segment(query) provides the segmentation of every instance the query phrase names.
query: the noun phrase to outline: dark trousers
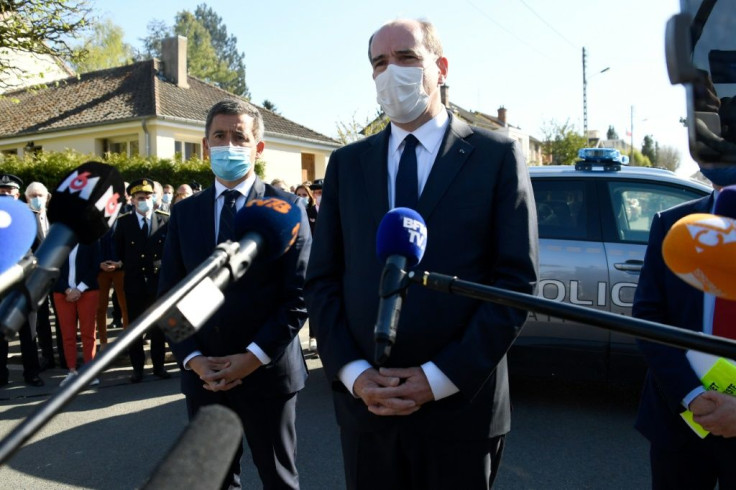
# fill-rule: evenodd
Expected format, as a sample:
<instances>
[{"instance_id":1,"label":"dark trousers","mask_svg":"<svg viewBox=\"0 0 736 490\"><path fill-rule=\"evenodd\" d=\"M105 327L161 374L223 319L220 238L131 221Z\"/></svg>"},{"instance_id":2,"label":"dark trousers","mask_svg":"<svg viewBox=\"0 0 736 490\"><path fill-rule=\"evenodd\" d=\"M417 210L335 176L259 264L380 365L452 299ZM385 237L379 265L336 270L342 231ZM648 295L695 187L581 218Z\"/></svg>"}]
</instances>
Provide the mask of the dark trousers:
<instances>
[{"instance_id":1,"label":"dark trousers","mask_svg":"<svg viewBox=\"0 0 736 490\"><path fill-rule=\"evenodd\" d=\"M195 416L200 407L212 404L221 404L233 410L239 417L243 426L245 435L264 490L298 489L299 485L296 464L296 431L295 426L297 393L281 397L265 398L246 398L231 391L223 392L211 392L201 389L195 396L186 396L187 408L190 420ZM233 458L230 475L226 476L221 488L227 488L232 482L239 482L240 462L243 453L242 444Z\"/></svg>"},{"instance_id":2,"label":"dark trousers","mask_svg":"<svg viewBox=\"0 0 736 490\"><path fill-rule=\"evenodd\" d=\"M30 326L27 321L21 328L18 333L23 367L23 375L25 380L29 380L38 376L40 371L40 367L36 339L32 335ZM8 379L9 372L7 368L7 362L9 347L8 343L3 337L0 341L0 380L4 381Z\"/></svg>"},{"instance_id":3,"label":"dark trousers","mask_svg":"<svg viewBox=\"0 0 736 490\"><path fill-rule=\"evenodd\" d=\"M154 371L163 370L165 357L166 341L163 331L157 326L152 326L147 331L148 338L150 342L150 353ZM155 302L156 297L152 295L147 295L135 294L129 291L126 294L126 298L129 320L134 323L142 313ZM143 371L145 363L145 355L142 336L134 341L129 348L129 355L132 368L137 371Z\"/></svg>"},{"instance_id":4,"label":"dark trousers","mask_svg":"<svg viewBox=\"0 0 736 490\"><path fill-rule=\"evenodd\" d=\"M396 426L388 430L368 432L353 432L341 430L341 439L347 488L351 490L434 490L457 489L471 490L491 488L497 474L504 447L505 436L476 440L442 440Z\"/></svg>"},{"instance_id":5,"label":"dark trousers","mask_svg":"<svg viewBox=\"0 0 736 490\"><path fill-rule=\"evenodd\" d=\"M733 469L736 458L736 440L709 435L705 439L694 441L677 450L651 445L650 450L650 456L653 490L713 490L717 484L719 489L736 489L736 473Z\"/></svg>"},{"instance_id":6,"label":"dark trousers","mask_svg":"<svg viewBox=\"0 0 736 490\"><path fill-rule=\"evenodd\" d=\"M42 302L37 311L36 324L36 328L38 345L41 351L42 356L49 362L55 362L52 333L51 329L50 320L51 309L49 303L49 297L47 296Z\"/></svg>"}]
</instances>

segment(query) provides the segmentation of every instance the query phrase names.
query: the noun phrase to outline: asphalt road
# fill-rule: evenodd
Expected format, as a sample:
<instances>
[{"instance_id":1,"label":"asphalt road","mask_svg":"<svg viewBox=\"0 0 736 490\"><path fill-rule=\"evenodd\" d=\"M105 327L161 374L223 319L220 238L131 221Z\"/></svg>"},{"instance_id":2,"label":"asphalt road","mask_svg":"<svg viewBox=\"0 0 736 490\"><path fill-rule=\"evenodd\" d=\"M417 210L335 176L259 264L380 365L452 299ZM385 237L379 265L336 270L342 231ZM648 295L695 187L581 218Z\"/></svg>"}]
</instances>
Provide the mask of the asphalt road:
<instances>
[{"instance_id":1,"label":"asphalt road","mask_svg":"<svg viewBox=\"0 0 736 490\"><path fill-rule=\"evenodd\" d=\"M140 384L132 385L126 380L131 371L123 365L104 373L100 386L83 392L0 468L0 488L17 489L126 489L139 488L145 483L186 425L184 402L179 392L177 368L171 364L172 380L160 380L149 375ZM637 385L611 386L544 379L514 378L512 382L513 423L495 489L624 489L649 487L647 446L645 440L632 428L638 396ZM299 395L297 425L299 446L298 459L302 488L307 490L344 488L338 432L334 419L328 385L324 378L319 358L309 359L310 378L306 389ZM45 387L33 388L22 385L19 371L10 374L15 383L0 390L0 438L4 436L58 388L64 372L57 370L41 374L47 383ZM242 465L244 488L261 488L247 452Z\"/></svg>"}]
</instances>

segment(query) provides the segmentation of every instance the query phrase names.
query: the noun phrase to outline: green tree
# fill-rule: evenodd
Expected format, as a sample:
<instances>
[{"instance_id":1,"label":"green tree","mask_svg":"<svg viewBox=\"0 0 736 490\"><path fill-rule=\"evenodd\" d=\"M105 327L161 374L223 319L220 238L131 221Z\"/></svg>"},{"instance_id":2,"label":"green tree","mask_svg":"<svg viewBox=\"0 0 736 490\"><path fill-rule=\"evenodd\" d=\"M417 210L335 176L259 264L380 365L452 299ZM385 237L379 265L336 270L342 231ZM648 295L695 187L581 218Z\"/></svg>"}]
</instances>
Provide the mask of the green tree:
<instances>
[{"instance_id":1,"label":"green tree","mask_svg":"<svg viewBox=\"0 0 736 490\"><path fill-rule=\"evenodd\" d=\"M75 50L69 43L71 39L84 33L91 20L91 10L87 0L0 0L0 89L11 87L7 80L14 78L20 80L29 79L35 75L18 66L7 54L10 51L23 54L47 55L67 61L76 61L81 53Z\"/></svg>"},{"instance_id":2,"label":"green tree","mask_svg":"<svg viewBox=\"0 0 736 490\"><path fill-rule=\"evenodd\" d=\"M615 140L619 139L619 136L615 129L612 125L609 125L607 132L607 140Z\"/></svg>"},{"instance_id":3,"label":"green tree","mask_svg":"<svg viewBox=\"0 0 736 490\"><path fill-rule=\"evenodd\" d=\"M132 46L124 42L124 32L122 28L114 24L109 18L104 21L95 24L92 32L77 49L80 53L78 62L74 63L75 69L81 73L121 66L131 63L134 58L134 50Z\"/></svg>"},{"instance_id":4,"label":"green tree","mask_svg":"<svg viewBox=\"0 0 736 490\"><path fill-rule=\"evenodd\" d=\"M228 34L220 16L204 4L198 6L194 14L185 10L176 14L174 27L170 28L161 20L153 20L147 25L148 35L142 39L144 46L143 52L139 54L138 59L161 57L161 40L176 34L189 38L187 52L189 74L215 85L227 91L246 98L250 97L245 81L244 54L237 51L237 37Z\"/></svg>"},{"instance_id":5,"label":"green tree","mask_svg":"<svg viewBox=\"0 0 736 490\"><path fill-rule=\"evenodd\" d=\"M228 70L236 75L228 84L220 85L223 89L246 98L250 98L250 94L246 84L246 72L244 60L244 53L238 51L237 44L237 38L233 35L228 35L227 29L221 18L209 7L205 4L201 4L195 9L194 16L204 27L209 32L212 44L219 58L225 62Z\"/></svg>"},{"instance_id":6,"label":"green tree","mask_svg":"<svg viewBox=\"0 0 736 490\"><path fill-rule=\"evenodd\" d=\"M657 151L658 145L654 139L651 135L646 135L643 140L641 152L643 156L645 156L649 159L651 163L656 165L658 160L657 157Z\"/></svg>"},{"instance_id":7,"label":"green tree","mask_svg":"<svg viewBox=\"0 0 736 490\"><path fill-rule=\"evenodd\" d=\"M663 146L657 150L657 166L670 170L674 172L678 169L681 163L681 156L679 151L675 148L671 146Z\"/></svg>"},{"instance_id":8,"label":"green tree","mask_svg":"<svg viewBox=\"0 0 736 490\"><path fill-rule=\"evenodd\" d=\"M629 165L633 166L648 167L652 167L652 163L650 159L646 156L642 154L642 152L637 149L633 149L633 152L629 152Z\"/></svg>"},{"instance_id":9,"label":"green tree","mask_svg":"<svg viewBox=\"0 0 736 490\"><path fill-rule=\"evenodd\" d=\"M544 138L543 143L543 152L545 156L551 157L552 163L556 165L570 165L574 163L577 158L578 150L585 147L587 143L587 139L582 135L576 132L573 125L567 120L563 123L559 123L553 120L544 124L541 130Z\"/></svg>"},{"instance_id":10,"label":"green tree","mask_svg":"<svg viewBox=\"0 0 736 490\"><path fill-rule=\"evenodd\" d=\"M262 103L262 107L276 114L280 114L275 104L268 99L265 99Z\"/></svg>"},{"instance_id":11,"label":"green tree","mask_svg":"<svg viewBox=\"0 0 736 490\"><path fill-rule=\"evenodd\" d=\"M344 145L357 141L363 138L377 133L383 130L388 123L388 120L379 109L373 118L367 117L363 123L357 122L355 112L350 120L345 122L341 121L336 123L337 133L337 139Z\"/></svg>"}]
</instances>

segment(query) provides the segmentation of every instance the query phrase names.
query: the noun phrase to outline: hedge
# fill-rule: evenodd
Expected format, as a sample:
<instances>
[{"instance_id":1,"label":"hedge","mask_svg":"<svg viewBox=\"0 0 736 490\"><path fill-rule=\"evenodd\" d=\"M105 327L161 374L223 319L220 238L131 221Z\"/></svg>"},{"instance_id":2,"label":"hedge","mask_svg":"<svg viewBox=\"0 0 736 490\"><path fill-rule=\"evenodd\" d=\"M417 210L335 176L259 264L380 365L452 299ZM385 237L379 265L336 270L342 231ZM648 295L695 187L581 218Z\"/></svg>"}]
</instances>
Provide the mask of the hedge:
<instances>
[{"instance_id":1,"label":"hedge","mask_svg":"<svg viewBox=\"0 0 736 490\"><path fill-rule=\"evenodd\" d=\"M208 161L196 158L185 161L152 157L133 156L129 157L118 154L111 154L105 157L82 154L71 150L64 152L41 152L35 155L22 158L12 155L0 155L0 173L14 174L24 181L23 193L27 185L37 180L47 186L52 193L61 179L81 164L90 161L107 163L116 167L126 182L145 177L159 182L163 185L170 184L175 188L182 184L196 181L202 184L203 188L211 185L214 178ZM259 159L255 165L256 174L262 179L264 175L266 163Z\"/></svg>"}]
</instances>

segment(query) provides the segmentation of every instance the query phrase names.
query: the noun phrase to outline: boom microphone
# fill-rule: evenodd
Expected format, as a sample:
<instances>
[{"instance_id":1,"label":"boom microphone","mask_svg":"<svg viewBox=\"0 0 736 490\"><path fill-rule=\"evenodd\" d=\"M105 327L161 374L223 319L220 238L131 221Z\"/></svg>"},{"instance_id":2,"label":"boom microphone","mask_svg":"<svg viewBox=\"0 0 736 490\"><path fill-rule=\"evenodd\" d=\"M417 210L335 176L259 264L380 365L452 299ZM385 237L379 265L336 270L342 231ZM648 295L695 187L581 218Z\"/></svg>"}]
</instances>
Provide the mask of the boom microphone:
<instances>
[{"instance_id":1,"label":"boom microphone","mask_svg":"<svg viewBox=\"0 0 736 490\"><path fill-rule=\"evenodd\" d=\"M218 255L228 254L221 266L217 267L206 277L197 279L191 285L185 286L194 276L195 270L180 283L191 290L169 311L161 318L160 325L173 341L179 342L194 334L224 302L223 290L231 283L240 279L257 257L266 260L273 260L284 254L296 241L301 224L301 212L298 207L276 198L250 200L235 216L235 235L244 237L235 244L228 242L217 247L210 260L217 260Z\"/></svg>"},{"instance_id":2,"label":"boom microphone","mask_svg":"<svg viewBox=\"0 0 736 490\"><path fill-rule=\"evenodd\" d=\"M663 241L662 252L666 264L672 272L690 285L702 291L730 300L736 300L736 186L721 188L714 209L715 214L692 214L684 217L674 224Z\"/></svg>"},{"instance_id":3,"label":"boom microphone","mask_svg":"<svg viewBox=\"0 0 736 490\"><path fill-rule=\"evenodd\" d=\"M0 244L2 244L2 254L0 254L0 295L15 284L21 281L28 272L34 268L36 263L34 258L28 254L37 233L37 223L32 212L26 204L11 197L2 197L0 201Z\"/></svg>"},{"instance_id":4,"label":"boom microphone","mask_svg":"<svg viewBox=\"0 0 736 490\"><path fill-rule=\"evenodd\" d=\"M201 408L189 424L164 460L144 486L144 490L178 490L183 488L218 489L230 470L232 460L242 441L242 425L238 416L231 410L221 405L213 404Z\"/></svg>"},{"instance_id":5,"label":"boom microphone","mask_svg":"<svg viewBox=\"0 0 736 490\"><path fill-rule=\"evenodd\" d=\"M423 219L417 212L409 208L398 207L393 209L386 214L380 223L377 234L377 254L380 260L385 263L379 288L379 303L377 319L374 329L375 351L374 360L377 365L383 365L389 358L391 349L395 341L400 313L407 286L406 270L417 265L421 261L426 247L427 229Z\"/></svg>"},{"instance_id":6,"label":"boom microphone","mask_svg":"<svg viewBox=\"0 0 736 490\"><path fill-rule=\"evenodd\" d=\"M89 244L100 238L112 225L122 205L121 199L124 194L124 184L119 172L112 166L96 162L87 162L68 174L59 184L54 193L54 198L48 210L48 217L51 224L47 235L36 252L38 266L29 276L24 286L24 291L12 291L0 305L0 329L6 337L13 336L24 324L30 311L36 309L38 305L46 296L58 277L60 268L64 263L73 247L79 242Z\"/></svg>"}]
</instances>

